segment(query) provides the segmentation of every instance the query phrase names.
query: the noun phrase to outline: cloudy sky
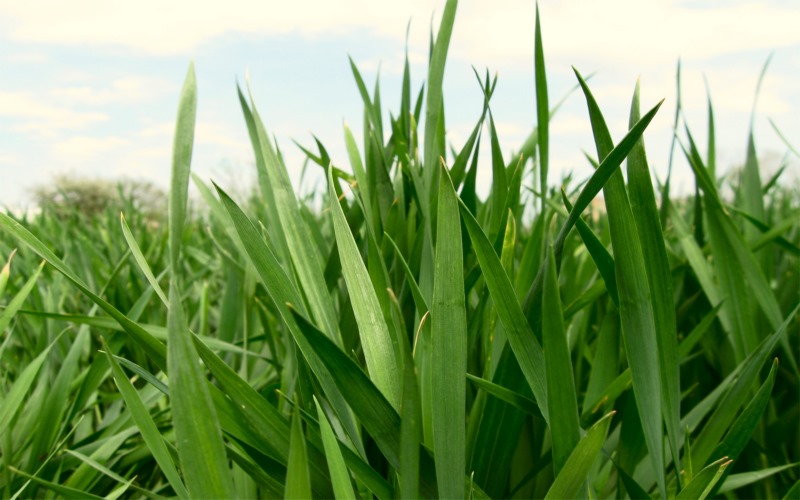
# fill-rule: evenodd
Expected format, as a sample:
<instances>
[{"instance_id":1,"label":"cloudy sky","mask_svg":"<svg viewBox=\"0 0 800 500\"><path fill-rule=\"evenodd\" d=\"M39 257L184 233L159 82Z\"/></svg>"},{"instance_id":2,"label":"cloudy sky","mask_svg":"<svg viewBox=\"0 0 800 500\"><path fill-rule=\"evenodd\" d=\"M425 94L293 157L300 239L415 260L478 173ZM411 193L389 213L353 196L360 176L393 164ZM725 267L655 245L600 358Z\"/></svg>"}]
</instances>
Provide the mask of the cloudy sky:
<instances>
[{"instance_id":1,"label":"cloudy sky","mask_svg":"<svg viewBox=\"0 0 800 500\"><path fill-rule=\"evenodd\" d=\"M248 74L256 102L269 130L277 137L296 181L304 158L291 139L310 146L313 132L327 146L337 164L347 165L341 124L346 121L359 137L362 109L347 59L349 54L370 83L380 74L384 104L397 113L407 23L410 19L409 47L413 84L418 90L424 76L431 19L436 26L445 0L393 2L357 0L196 2L187 0L126 2L83 0L72 2L3 2L0 6L0 197L0 206L29 206L31 189L65 173L88 177L141 178L168 185L171 141L180 88L190 59L196 64L199 100L193 171L226 184L246 185L255 168L234 85ZM706 1L573 0L544 2L540 5L551 103L576 84L571 65L585 74L596 73L590 83L617 141L626 131L628 106L636 79L641 77L643 109L666 97L666 103L646 134L650 162L659 178L665 174L675 103L675 67L681 58L685 115L701 145L705 143L707 80L717 119L718 163L722 169L743 163L750 112L759 72L770 53L774 53L765 79L755 122L756 144L768 170L777 168L787 149L769 123L770 118L796 147L800 142L800 4L794 0ZM462 1L458 8L445 77L448 140L460 148L479 115L482 99L471 67L500 75L492 106L504 152L516 150L535 124L533 57L534 2L530 0ZM551 124L552 183L570 170L582 178L590 173L581 150L594 151L583 98L574 93ZM674 165L676 190L693 187L688 167L681 160ZM797 178L798 162L790 159L792 172ZM488 163L480 175L490 178Z\"/></svg>"}]
</instances>

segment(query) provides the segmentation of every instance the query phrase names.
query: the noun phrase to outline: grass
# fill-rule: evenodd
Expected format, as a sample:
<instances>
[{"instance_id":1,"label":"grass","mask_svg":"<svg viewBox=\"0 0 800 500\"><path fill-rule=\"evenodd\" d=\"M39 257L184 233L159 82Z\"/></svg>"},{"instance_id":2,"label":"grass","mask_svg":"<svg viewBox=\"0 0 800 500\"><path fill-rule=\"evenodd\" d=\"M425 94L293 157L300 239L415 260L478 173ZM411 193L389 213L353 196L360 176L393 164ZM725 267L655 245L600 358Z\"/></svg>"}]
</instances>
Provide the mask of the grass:
<instances>
[{"instance_id":1,"label":"grass","mask_svg":"<svg viewBox=\"0 0 800 500\"><path fill-rule=\"evenodd\" d=\"M668 180L653 186L643 136L662 103L640 112L638 85L633 89L629 131L615 142L586 81L576 72L596 144L595 172L586 182L555 187L548 177L550 107L541 26L537 15L534 53L538 127L513 157L503 158L490 107L495 80L478 78L485 96L484 110L465 145L446 145L442 81L457 2L448 0L432 49L427 86L413 95L406 63L399 112L385 121L378 85L371 94L354 63L351 67L364 103L363 142L343 127L350 167L330 158L323 144L303 150L328 178L321 211L293 190L286 165L246 88L238 96L257 162L258 191L240 200L190 174L197 88L191 66L180 98L168 214L159 221L123 198L123 219L112 209L89 214L62 208L19 219L0 213L0 305L0 487L3 497L355 498L359 497L668 498L793 498L800 489L799 375L797 367L800 235L798 190L762 176L751 132L743 174L719 177L715 158L713 109L709 100L709 145L702 154L677 102L675 155L684 155L696 178L695 195L671 199ZM476 195L480 143L491 151L492 189L485 201ZM204 209L189 209L188 183L197 185ZM606 211L589 207L602 189Z\"/></svg>"}]
</instances>

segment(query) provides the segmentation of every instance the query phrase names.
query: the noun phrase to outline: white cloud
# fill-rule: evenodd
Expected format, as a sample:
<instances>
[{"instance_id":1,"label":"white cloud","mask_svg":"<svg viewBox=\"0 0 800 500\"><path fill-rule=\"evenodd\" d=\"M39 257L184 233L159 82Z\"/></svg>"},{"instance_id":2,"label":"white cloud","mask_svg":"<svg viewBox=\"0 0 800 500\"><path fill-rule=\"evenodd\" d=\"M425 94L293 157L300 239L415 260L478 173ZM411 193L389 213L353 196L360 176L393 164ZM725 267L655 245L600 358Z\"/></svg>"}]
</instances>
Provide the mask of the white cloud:
<instances>
[{"instance_id":1,"label":"white cloud","mask_svg":"<svg viewBox=\"0 0 800 500\"><path fill-rule=\"evenodd\" d=\"M297 34L309 37L348 33L378 35L404 40L406 20L413 18L411 44L426 49L431 13L441 14L444 1L420 0L405 2L370 2L363 0L344 0L317 2L309 0L289 2L243 0L199 5L189 0L162 2L151 0L133 3L92 0L82 2L80 9L73 3L55 2L6 2L0 9L9 26L8 35L18 41L119 46L156 54L189 54L214 37L232 33L267 36ZM711 8L699 8L680 2L643 2L636 0L573 0L568 2L549 2L541 6L546 50L550 58L582 59L659 64L672 61L679 55L701 59L723 54L792 45L800 41L796 20L800 6L780 7L763 2L717 3ZM533 40L534 3L528 0L499 0L491 3L472 2L459 5L453 42L454 56L464 56L481 67L531 59Z\"/></svg>"},{"instance_id":2,"label":"white cloud","mask_svg":"<svg viewBox=\"0 0 800 500\"><path fill-rule=\"evenodd\" d=\"M156 78L132 76L115 80L105 87L95 87L86 85L61 87L54 88L49 91L50 96L59 100L77 104L95 106L115 103L136 104L153 99L165 93L174 91L176 85Z\"/></svg>"},{"instance_id":3,"label":"white cloud","mask_svg":"<svg viewBox=\"0 0 800 500\"><path fill-rule=\"evenodd\" d=\"M53 152L59 159L61 164L65 166L76 165L80 165L90 160L94 160L99 155L112 151L116 151L129 145L130 141L124 138L118 137L76 136L72 136L65 139L54 143L52 147ZM115 159L109 158L108 164L114 163Z\"/></svg>"},{"instance_id":4,"label":"white cloud","mask_svg":"<svg viewBox=\"0 0 800 500\"><path fill-rule=\"evenodd\" d=\"M55 135L58 131L79 129L108 120L108 116L103 113L91 111L76 111L63 106L45 103L32 92L24 91L6 91L0 90L0 116L10 118L13 124L6 128L12 131L30 133L46 137Z\"/></svg>"}]
</instances>

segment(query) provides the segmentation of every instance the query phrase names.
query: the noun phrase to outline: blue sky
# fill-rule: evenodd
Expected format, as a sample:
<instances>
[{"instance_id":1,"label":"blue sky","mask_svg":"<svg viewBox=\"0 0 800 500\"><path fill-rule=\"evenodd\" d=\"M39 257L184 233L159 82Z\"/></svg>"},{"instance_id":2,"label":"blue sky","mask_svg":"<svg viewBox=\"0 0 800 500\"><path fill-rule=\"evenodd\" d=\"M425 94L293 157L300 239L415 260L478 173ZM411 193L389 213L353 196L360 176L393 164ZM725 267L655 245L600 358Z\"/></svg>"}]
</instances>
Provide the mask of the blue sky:
<instances>
[{"instance_id":1,"label":"blue sky","mask_svg":"<svg viewBox=\"0 0 800 500\"><path fill-rule=\"evenodd\" d=\"M190 59L197 69L199 103L193 171L232 187L245 187L253 176L254 164L234 85L248 74L258 108L285 154L291 175L297 181L303 158L291 139L310 146L312 132L323 141L337 164L348 168L341 125L345 120L359 137L362 109L347 59L350 54L370 83L380 71L383 101L390 111L397 111L407 21L411 20L409 47L414 87L418 89L425 72L431 15L437 24L444 1L393 2L354 0L277 2L267 1L192 2L188 1L122 3L96 0L72 2L5 2L0 11L0 206L28 207L31 189L65 173L88 177L144 178L166 187L169 177L172 136L179 91ZM772 119L795 146L800 145L800 3L785 1L745 2L578 0L540 4L551 103L574 86L573 64L585 75L596 72L590 83L617 140L626 130L628 106L636 79L641 77L643 109L668 99L645 136L651 166L662 179L665 172L675 103L675 65L682 58L685 115L701 145L705 143L707 79L717 118L718 162L722 170L743 162L751 105L758 75L769 53L774 52L758 104L754 136L767 173L777 167L787 150L767 120ZM491 2L460 2L444 81L448 140L460 148L480 113L481 97L471 66L500 75L492 107L504 152L516 150L535 124L533 53L534 2L502 0ZM551 124L551 182L555 184L569 170L581 178L591 173L581 151L594 151L584 100L577 93L573 94ZM688 166L680 160L675 165L675 189L687 191L693 184ZM788 181L799 171L797 158L790 160ZM491 172L487 162L480 173L487 187Z\"/></svg>"}]
</instances>

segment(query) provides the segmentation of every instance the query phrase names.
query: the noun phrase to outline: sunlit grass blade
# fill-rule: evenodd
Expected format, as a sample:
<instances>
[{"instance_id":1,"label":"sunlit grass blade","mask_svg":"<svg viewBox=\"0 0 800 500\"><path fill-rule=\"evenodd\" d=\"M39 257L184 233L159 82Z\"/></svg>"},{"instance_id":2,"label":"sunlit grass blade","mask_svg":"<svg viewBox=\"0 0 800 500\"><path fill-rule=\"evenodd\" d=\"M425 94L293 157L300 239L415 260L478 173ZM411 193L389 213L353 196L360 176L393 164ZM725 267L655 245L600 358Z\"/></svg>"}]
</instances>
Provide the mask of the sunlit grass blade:
<instances>
[{"instance_id":1,"label":"sunlit grass blade","mask_svg":"<svg viewBox=\"0 0 800 500\"><path fill-rule=\"evenodd\" d=\"M614 412L611 412L596 423L590 428L572 451L562 469L549 489L545 497L547 499L557 499L578 498L581 487L584 485L591 467L601 450L607 434Z\"/></svg>"},{"instance_id":2,"label":"sunlit grass blade","mask_svg":"<svg viewBox=\"0 0 800 500\"><path fill-rule=\"evenodd\" d=\"M149 265L146 260L127 223L122 213L120 213L120 222L123 234L128 245L131 251L131 254L148 281L164 305L168 306L169 301L166 295L161 288Z\"/></svg>"},{"instance_id":3,"label":"sunlit grass blade","mask_svg":"<svg viewBox=\"0 0 800 500\"><path fill-rule=\"evenodd\" d=\"M728 475L717 491L718 494L723 494L756 483L774 475L798 466L800 462L794 463L752 471Z\"/></svg>"},{"instance_id":4,"label":"sunlit grass blade","mask_svg":"<svg viewBox=\"0 0 800 500\"><path fill-rule=\"evenodd\" d=\"M391 334L385 320L375 291L336 194L332 172L329 168L328 174L330 206L343 274L348 287L355 316L359 326L359 334L364 351L368 372L386 398L390 401L395 408L399 408L400 388L400 372Z\"/></svg>"},{"instance_id":5,"label":"sunlit grass blade","mask_svg":"<svg viewBox=\"0 0 800 500\"><path fill-rule=\"evenodd\" d=\"M169 219L169 254L173 276L170 281L169 294L167 364L171 387L170 396L173 407L172 418L175 429L178 453L189 493L193 497L232 497L233 489L219 421L211 399L206 379L199 363L199 358L186 322L182 300L178 287L183 228L188 196L188 185L193 143L196 108L196 86L193 66L190 66L181 96L176 127L170 196Z\"/></svg>"},{"instance_id":6,"label":"sunlit grass blade","mask_svg":"<svg viewBox=\"0 0 800 500\"><path fill-rule=\"evenodd\" d=\"M10 275L10 266L14 256L16 253L16 248L10 253L6 262L2 269L0 271L0 296L2 296L4 292L8 282Z\"/></svg>"},{"instance_id":7,"label":"sunlit grass blade","mask_svg":"<svg viewBox=\"0 0 800 500\"><path fill-rule=\"evenodd\" d=\"M23 305L36 284L46 262L43 261L36 270L14 296L5 308L0 315L0 335L4 332L14 317ZM8 332L7 335L10 336L12 332ZM1 354L3 349L0 349Z\"/></svg>"},{"instance_id":8,"label":"sunlit grass blade","mask_svg":"<svg viewBox=\"0 0 800 500\"><path fill-rule=\"evenodd\" d=\"M537 143L539 154L539 167L540 179L539 188L541 193L546 193L549 164L549 121L550 115L547 82L539 9L537 0L536 7L534 42L534 59L537 117ZM544 211L545 198L542 196L542 211Z\"/></svg>"}]
</instances>

